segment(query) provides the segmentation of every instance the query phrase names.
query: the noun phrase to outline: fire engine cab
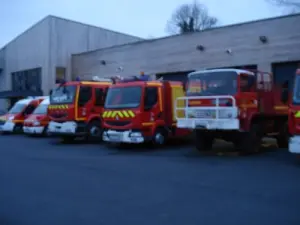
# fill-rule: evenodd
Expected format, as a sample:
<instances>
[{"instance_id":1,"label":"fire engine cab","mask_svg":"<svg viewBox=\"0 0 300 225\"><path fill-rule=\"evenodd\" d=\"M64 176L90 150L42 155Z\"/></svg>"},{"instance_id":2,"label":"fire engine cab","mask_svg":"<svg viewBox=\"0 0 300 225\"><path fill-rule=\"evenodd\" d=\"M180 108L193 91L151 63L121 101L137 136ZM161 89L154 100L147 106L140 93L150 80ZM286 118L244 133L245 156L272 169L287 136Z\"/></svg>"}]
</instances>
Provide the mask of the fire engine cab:
<instances>
[{"instance_id":1,"label":"fire engine cab","mask_svg":"<svg viewBox=\"0 0 300 225\"><path fill-rule=\"evenodd\" d=\"M294 87L292 95L292 101L290 102L289 117L289 129L291 136L289 142L289 152L290 152L294 154L300 154L300 69L296 70L296 74L294 82ZM287 99L288 94L285 94L285 98Z\"/></svg>"},{"instance_id":2,"label":"fire engine cab","mask_svg":"<svg viewBox=\"0 0 300 225\"><path fill-rule=\"evenodd\" d=\"M24 122L33 112L44 99L48 97L44 96L42 96L38 97L28 97L24 99L17 101L4 117L6 118L0 122L0 131L4 132L5 133L19 133L23 131L23 126Z\"/></svg>"},{"instance_id":3,"label":"fire engine cab","mask_svg":"<svg viewBox=\"0 0 300 225\"><path fill-rule=\"evenodd\" d=\"M72 141L77 137L84 137L90 140L101 140L102 134L101 113L102 115L107 90L111 83L111 79L94 77L92 81L71 81L67 82L63 81L60 85L51 91L50 100L50 104L48 108L48 114L51 121L48 126L48 132L52 135L61 137L66 142Z\"/></svg>"},{"instance_id":4,"label":"fire engine cab","mask_svg":"<svg viewBox=\"0 0 300 225\"><path fill-rule=\"evenodd\" d=\"M272 74L264 72L233 69L213 69L193 72L188 75L187 96L178 98L176 104L177 126L181 128L187 128L195 130L196 144L196 148L201 151L211 150L215 138L220 138L234 143L237 150L248 152L258 151L261 146L261 141L264 136L276 137L279 147L287 147L288 143L288 130L287 128L288 108L287 102L280 97L284 90L284 86L277 88L273 82ZM178 116L179 113L184 116Z\"/></svg>"},{"instance_id":5,"label":"fire engine cab","mask_svg":"<svg viewBox=\"0 0 300 225\"><path fill-rule=\"evenodd\" d=\"M104 129L103 136L103 141L114 143L139 143L150 142L156 144L164 144L167 138L172 137L180 137L190 133L187 129L178 129L176 126L176 118L174 114L174 105L175 99L185 95L182 82L166 81L153 81L134 77L132 78L123 79L109 87L105 104L105 109L102 115L103 119L103 125Z\"/></svg>"}]
</instances>

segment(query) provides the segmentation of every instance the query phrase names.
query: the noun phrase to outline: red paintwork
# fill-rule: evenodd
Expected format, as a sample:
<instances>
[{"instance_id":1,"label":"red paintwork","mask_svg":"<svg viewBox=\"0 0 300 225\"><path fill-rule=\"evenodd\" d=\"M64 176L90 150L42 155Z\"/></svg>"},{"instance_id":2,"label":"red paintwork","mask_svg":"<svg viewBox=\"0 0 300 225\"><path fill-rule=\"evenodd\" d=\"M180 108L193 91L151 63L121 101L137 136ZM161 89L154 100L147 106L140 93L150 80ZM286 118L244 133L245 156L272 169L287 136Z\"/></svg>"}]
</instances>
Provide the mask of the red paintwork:
<instances>
[{"instance_id":1,"label":"red paintwork","mask_svg":"<svg viewBox=\"0 0 300 225\"><path fill-rule=\"evenodd\" d=\"M289 132L292 136L295 135L300 135L300 118L296 118L295 116L296 112L299 112L300 110L300 106L298 105L293 105L291 102L289 109L288 126L289 124ZM294 79L295 81L297 77L300 76L300 69L297 69L295 79Z\"/></svg>"},{"instance_id":2,"label":"red paintwork","mask_svg":"<svg viewBox=\"0 0 300 225\"><path fill-rule=\"evenodd\" d=\"M32 124L34 123L30 121L36 121L40 122L40 125L37 126L41 126L45 127L48 126L50 119L47 114L31 114L31 116L30 114L26 120L25 119L24 126L30 127L34 127L36 126ZM28 122L29 121L31 122Z\"/></svg>"},{"instance_id":3,"label":"red paintwork","mask_svg":"<svg viewBox=\"0 0 300 225\"><path fill-rule=\"evenodd\" d=\"M117 118L103 118L104 123L103 124L105 129L120 130L140 130L144 136L153 137L157 128L160 127L167 127L175 131L168 137L177 137L184 136L191 133L189 130L176 128L176 121L173 120L173 108L172 104L176 101L172 98L172 86L179 86L183 88L183 84L181 82L169 81L132 81L134 82L122 83L118 83L113 85L113 87L123 87L138 86L142 87L142 93L140 106L136 108L108 109L104 111L125 111L129 110L135 113L135 118L124 118L126 117L115 119ZM158 103L149 111L144 111L144 102L145 88L150 86L151 88L154 82L157 83L158 88L161 88L162 99L162 104L163 110L160 112L159 97L158 98ZM153 116L153 122L151 119L151 113Z\"/></svg>"},{"instance_id":4,"label":"red paintwork","mask_svg":"<svg viewBox=\"0 0 300 225\"><path fill-rule=\"evenodd\" d=\"M251 71L257 73L257 76L261 76L264 74L270 75L271 81L267 83L268 82L263 82L263 85L268 89L252 89L251 92L241 92L241 76L244 75L239 73L237 83L238 87L237 92L233 97L235 98L237 106L240 112L239 116L241 128L243 130L249 130L251 123L252 119L258 116L260 117L273 118L277 116L284 117L287 121L288 111L287 104L282 104L281 99L282 87L277 86L274 84L272 74L264 72L258 71ZM214 97L213 95L211 99L203 100L199 105L199 99L197 103L189 100L189 106L193 107L198 106L215 106L212 101ZM194 88L197 86L196 82L192 82L191 84ZM276 109L276 107L281 107L281 109ZM225 104L220 104L221 106L225 106Z\"/></svg>"},{"instance_id":5,"label":"red paintwork","mask_svg":"<svg viewBox=\"0 0 300 225\"><path fill-rule=\"evenodd\" d=\"M39 99L34 99L27 104L20 113L14 114L7 114L6 117L7 120L10 116L14 116L13 122L16 123L22 123L23 125L24 121L25 120L31 115L26 115L26 116L23 114L26 109L29 105L31 105L35 106L35 109L44 99L45 98L41 98Z\"/></svg>"},{"instance_id":6,"label":"red paintwork","mask_svg":"<svg viewBox=\"0 0 300 225\"><path fill-rule=\"evenodd\" d=\"M78 95L76 91L75 99L73 103L69 104L61 103L63 104L57 104L49 105L48 109L48 113L50 120L58 122L73 121L81 121L87 123L94 119L101 120L101 115L103 111L104 106L96 106L95 103L96 99L95 92L95 88L102 88L106 94L107 89L111 84L108 82L97 82L93 81L89 82L85 81L70 81L60 86L66 86L75 85L78 91L81 88L79 87L88 86L92 87L92 98L83 106L78 106L78 101L77 103ZM64 108L59 108L58 106L68 106ZM57 107L52 109L51 106Z\"/></svg>"}]
</instances>

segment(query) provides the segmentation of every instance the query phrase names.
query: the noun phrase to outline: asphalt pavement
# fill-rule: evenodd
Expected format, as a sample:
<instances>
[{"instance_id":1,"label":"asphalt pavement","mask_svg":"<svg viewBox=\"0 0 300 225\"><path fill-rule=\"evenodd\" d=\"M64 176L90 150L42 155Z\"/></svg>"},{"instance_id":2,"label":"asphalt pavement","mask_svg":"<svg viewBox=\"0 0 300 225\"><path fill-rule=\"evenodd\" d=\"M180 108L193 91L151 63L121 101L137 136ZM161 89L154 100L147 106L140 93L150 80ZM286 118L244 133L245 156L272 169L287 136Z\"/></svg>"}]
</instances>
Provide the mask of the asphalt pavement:
<instances>
[{"instance_id":1,"label":"asphalt pavement","mask_svg":"<svg viewBox=\"0 0 300 225\"><path fill-rule=\"evenodd\" d=\"M0 136L0 225L122 225L230 225L300 225L300 163L285 150L277 150L267 151L261 154L246 156L227 156L205 155L198 153L192 146L175 144L159 150L150 150L145 148L125 149L109 148L102 144L61 144L56 139L48 138L33 138L22 136Z\"/></svg>"}]
</instances>

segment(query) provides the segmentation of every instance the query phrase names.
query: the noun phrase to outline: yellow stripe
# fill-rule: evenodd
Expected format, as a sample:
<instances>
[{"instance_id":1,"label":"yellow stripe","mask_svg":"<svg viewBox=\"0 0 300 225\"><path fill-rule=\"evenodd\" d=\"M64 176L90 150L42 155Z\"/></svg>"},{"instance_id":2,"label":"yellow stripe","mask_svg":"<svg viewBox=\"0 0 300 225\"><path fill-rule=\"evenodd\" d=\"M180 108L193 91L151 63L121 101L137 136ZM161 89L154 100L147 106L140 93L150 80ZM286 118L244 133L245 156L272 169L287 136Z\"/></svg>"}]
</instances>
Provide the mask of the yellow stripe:
<instances>
[{"instance_id":1,"label":"yellow stripe","mask_svg":"<svg viewBox=\"0 0 300 225\"><path fill-rule=\"evenodd\" d=\"M129 116L129 115L124 109L122 112L124 116L124 117L128 118Z\"/></svg>"},{"instance_id":2,"label":"yellow stripe","mask_svg":"<svg viewBox=\"0 0 300 225\"><path fill-rule=\"evenodd\" d=\"M111 117L114 118L116 116L117 112L118 111L113 111Z\"/></svg>"},{"instance_id":3,"label":"yellow stripe","mask_svg":"<svg viewBox=\"0 0 300 225\"><path fill-rule=\"evenodd\" d=\"M117 113L122 119L124 117L121 111L118 111Z\"/></svg>"},{"instance_id":4,"label":"yellow stripe","mask_svg":"<svg viewBox=\"0 0 300 225\"><path fill-rule=\"evenodd\" d=\"M141 124L143 125L141 126L150 126L154 124L154 122L146 122Z\"/></svg>"},{"instance_id":5,"label":"yellow stripe","mask_svg":"<svg viewBox=\"0 0 300 225\"><path fill-rule=\"evenodd\" d=\"M106 110L102 115L103 118L105 118L108 112Z\"/></svg>"},{"instance_id":6,"label":"yellow stripe","mask_svg":"<svg viewBox=\"0 0 300 225\"><path fill-rule=\"evenodd\" d=\"M135 117L135 114L130 110L128 110L128 114L133 118Z\"/></svg>"},{"instance_id":7,"label":"yellow stripe","mask_svg":"<svg viewBox=\"0 0 300 225\"><path fill-rule=\"evenodd\" d=\"M295 115L295 118L300 118L300 111L297 111Z\"/></svg>"},{"instance_id":8,"label":"yellow stripe","mask_svg":"<svg viewBox=\"0 0 300 225\"><path fill-rule=\"evenodd\" d=\"M108 111L106 118L110 118L112 113L112 111Z\"/></svg>"},{"instance_id":9,"label":"yellow stripe","mask_svg":"<svg viewBox=\"0 0 300 225\"><path fill-rule=\"evenodd\" d=\"M159 102L160 110L162 113L163 109L162 98L162 91L160 87L158 91L159 91Z\"/></svg>"},{"instance_id":10,"label":"yellow stripe","mask_svg":"<svg viewBox=\"0 0 300 225\"><path fill-rule=\"evenodd\" d=\"M277 110L287 110L288 108L288 106L275 106L274 108Z\"/></svg>"}]
</instances>

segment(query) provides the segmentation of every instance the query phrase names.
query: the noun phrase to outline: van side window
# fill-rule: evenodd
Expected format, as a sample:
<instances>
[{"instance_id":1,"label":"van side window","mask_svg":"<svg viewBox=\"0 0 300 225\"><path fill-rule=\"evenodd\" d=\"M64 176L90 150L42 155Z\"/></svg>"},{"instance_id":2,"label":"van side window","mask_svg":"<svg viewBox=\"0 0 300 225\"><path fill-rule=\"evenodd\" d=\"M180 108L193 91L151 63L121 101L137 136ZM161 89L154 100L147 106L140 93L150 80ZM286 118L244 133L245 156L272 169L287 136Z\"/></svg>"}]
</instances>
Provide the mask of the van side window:
<instances>
[{"instance_id":1,"label":"van side window","mask_svg":"<svg viewBox=\"0 0 300 225\"><path fill-rule=\"evenodd\" d=\"M37 106L31 104L29 105L28 105L24 111L24 115L27 115L32 114L36 107Z\"/></svg>"},{"instance_id":2,"label":"van side window","mask_svg":"<svg viewBox=\"0 0 300 225\"><path fill-rule=\"evenodd\" d=\"M104 96L105 98L104 92L102 88L95 88L95 105L98 106L103 106L104 104Z\"/></svg>"},{"instance_id":3,"label":"van side window","mask_svg":"<svg viewBox=\"0 0 300 225\"><path fill-rule=\"evenodd\" d=\"M145 92L145 97L144 102L145 108L148 108L149 109L153 107L158 101L158 88L156 87L146 87Z\"/></svg>"},{"instance_id":4,"label":"van side window","mask_svg":"<svg viewBox=\"0 0 300 225\"><path fill-rule=\"evenodd\" d=\"M87 86L84 86L80 87L78 102L79 105L84 106L92 97L92 88Z\"/></svg>"},{"instance_id":5,"label":"van side window","mask_svg":"<svg viewBox=\"0 0 300 225\"><path fill-rule=\"evenodd\" d=\"M255 91L256 83L255 76L249 75L241 75L240 78L240 91L243 92L251 92Z\"/></svg>"}]
</instances>

